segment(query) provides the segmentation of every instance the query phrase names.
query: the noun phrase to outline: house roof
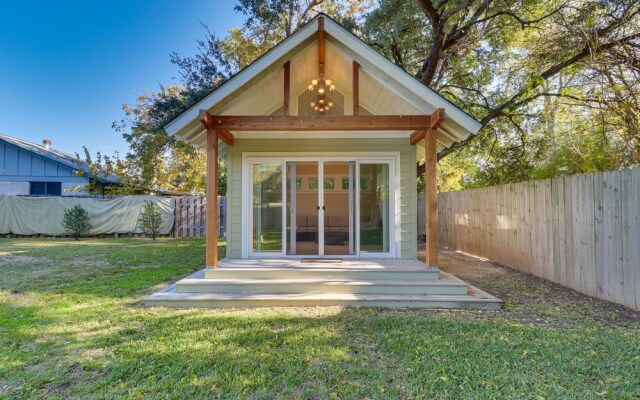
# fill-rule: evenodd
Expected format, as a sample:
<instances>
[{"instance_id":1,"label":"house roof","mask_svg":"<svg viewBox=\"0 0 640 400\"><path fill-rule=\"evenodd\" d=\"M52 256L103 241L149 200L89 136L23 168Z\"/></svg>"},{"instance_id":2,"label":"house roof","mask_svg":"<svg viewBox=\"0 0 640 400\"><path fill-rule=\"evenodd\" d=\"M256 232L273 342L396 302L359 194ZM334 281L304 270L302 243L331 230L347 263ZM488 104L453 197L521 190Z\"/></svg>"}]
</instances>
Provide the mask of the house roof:
<instances>
[{"instance_id":1,"label":"house roof","mask_svg":"<svg viewBox=\"0 0 640 400\"><path fill-rule=\"evenodd\" d=\"M166 132L198 147L204 147L206 140L205 130L199 121L199 110L206 110L215 115L277 115L282 105L283 66L286 61L291 61L291 108L296 112L297 98L303 94L310 79L317 78L317 49L316 36L319 16L325 17L324 28L326 35L326 76L334 80L338 91L344 95L345 103L349 101L351 93L351 62L355 59L360 65L360 104L366 112L379 115L392 114L404 115L417 114L430 114L438 108L445 108L445 119L438 130L438 148L443 149L478 132L481 127L479 122L380 54L325 14L319 14L296 32L278 44L165 126ZM325 137L362 137L362 132L331 132ZM392 137L408 137L413 132L400 131L387 133ZM257 133L233 132L237 138L251 137ZM284 132L279 134L271 133L259 133L260 137L265 137L269 134L283 136ZM302 133L296 132L297 137L305 137ZM224 144L220 150L224 155Z\"/></svg>"},{"instance_id":2,"label":"house roof","mask_svg":"<svg viewBox=\"0 0 640 400\"><path fill-rule=\"evenodd\" d=\"M61 165L75 171L81 170L85 174L89 174L89 165L83 160L78 160L76 156L56 149L51 148L47 149L43 146L21 139L0 133L0 142L4 142L19 148L23 150L46 159L56 164ZM99 181L107 183L118 183L118 177L114 175L110 175L105 178L98 178Z\"/></svg>"}]
</instances>

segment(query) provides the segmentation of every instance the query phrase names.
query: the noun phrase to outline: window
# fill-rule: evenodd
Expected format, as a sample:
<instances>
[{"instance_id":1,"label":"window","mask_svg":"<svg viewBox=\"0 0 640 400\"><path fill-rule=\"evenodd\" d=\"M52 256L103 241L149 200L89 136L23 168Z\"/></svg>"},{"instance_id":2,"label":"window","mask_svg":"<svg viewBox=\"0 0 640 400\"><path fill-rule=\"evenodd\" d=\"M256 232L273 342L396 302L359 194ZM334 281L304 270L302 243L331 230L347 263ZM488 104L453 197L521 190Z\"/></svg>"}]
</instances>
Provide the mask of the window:
<instances>
[{"instance_id":1,"label":"window","mask_svg":"<svg viewBox=\"0 0 640 400\"><path fill-rule=\"evenodd\" d=\"M62 191L61 188L61 182L30 182L30 195L35 196L61 196Z\"/></svg>"},{"instance_id":2,"label":"window","mask_svg":"<svg viewBox=\"0 0 640 400\"><path fill-rule=\"evenodd\" d=\"M361 178L360 181L360 189L365 191L368 190L369 186L369 184L368 179L365 178Z\"/></svg>"},{"instance_id":3,"label":"window","mask_svg":"<svg viewBox=\"0 0 640 400\"><path fill-rule=\"evenodd\" d=\"M327 177L329 178L324 178L324 189L328 189L333 190L335 187L335 179L332 177Z\"/></svg>"},{"instance_id":4,"label":"window","mask_svg":"<svg viewBox=\"0 0 640 400\"><path fill-rule=\"evenodd\" d=\"M349 178L347 177L343 177L342 180L342 189L344 190L348 190L349 188Z\"/></svg>"},{"instance_id":5,"label":"window","mask_svg":"<svg viewBox=\"0 0 640 400\"><path fill-rule=\"evenodd\" d=\"M332 176L328 178L324 178L324 189L327 189L331 190L335 188L335 180ZM309 180L309 189L312 190L317 190L318 188L318 178L316 177L310 177Z\"/></svg>"},{"instance_id":6,"label":"window","mask_svg":"<svg viewBox=\"0 0 640 400\"><path fill-rule=\"evenodd\" d=\"M317 190L318 188L318 178L316 177L310 177L308 180L309 186L309 190Z\"/></svg>"}]
</instances>

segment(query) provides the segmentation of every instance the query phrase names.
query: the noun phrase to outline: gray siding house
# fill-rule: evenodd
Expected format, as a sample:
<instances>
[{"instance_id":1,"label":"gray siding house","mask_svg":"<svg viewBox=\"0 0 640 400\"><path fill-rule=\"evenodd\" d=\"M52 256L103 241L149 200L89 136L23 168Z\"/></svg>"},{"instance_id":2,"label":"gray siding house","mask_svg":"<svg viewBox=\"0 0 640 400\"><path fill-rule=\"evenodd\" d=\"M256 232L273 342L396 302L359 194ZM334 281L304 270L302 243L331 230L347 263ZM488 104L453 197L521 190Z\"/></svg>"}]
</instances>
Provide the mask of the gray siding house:
<instances>
[{"instance_id":1,"label":"gray siding house","mask_svg":"<svg viewBox=\"0 0 640 400\"><path fill-rule=\"evenodd\" d=\"M89 178L87 174L88 168L83 161L79 166L75 155L70 154L51 148L51 140L45 139L41 145L36 144L0 133L0 195L62 196L81 195L86 193L71 190L80 185L85 185L89 183ZM111 176L106 179L98 180L105 184L112 184L117 182L117 177Z\"/></svg>"}]
</instances>

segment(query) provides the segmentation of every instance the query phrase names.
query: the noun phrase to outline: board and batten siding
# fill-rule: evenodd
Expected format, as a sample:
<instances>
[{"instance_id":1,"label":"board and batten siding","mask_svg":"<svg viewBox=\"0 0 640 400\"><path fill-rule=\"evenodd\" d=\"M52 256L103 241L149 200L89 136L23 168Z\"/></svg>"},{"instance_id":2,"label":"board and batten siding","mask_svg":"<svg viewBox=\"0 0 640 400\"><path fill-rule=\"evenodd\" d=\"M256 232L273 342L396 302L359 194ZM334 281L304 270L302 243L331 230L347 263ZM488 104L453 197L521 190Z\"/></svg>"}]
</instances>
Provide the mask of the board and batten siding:
<instances>
[{"instance_id":1,"label":"board and batten siding","mask_svg":"<svg viewBox=\"0 0 640 400\"><path fill-rule=\"evenodd\" d=\"M446 247L486 258L521 271L547 279L588 295L621 304L634 309L640 309L640 167L629 170L600 172L439 194L439 242Z\"/></svg>"},{"instance_id":2,"label":"board and batten siding","mask_svg":"<svg viewBox=\"0 0 640 400\"><path fill-rule=\"evenodd\" d=\"M408 139L369 138L363 139L350 138L340 139L333 138L321 139L271 139L236 139L233 146L228 146L226 151L227 163L227 203L228 207L227 232L227 256L231 258L242 258L242 173L243 153L257 153L261 152L288 153L293 157L297 156L301 153L317 152L322 153L333 153L337 156L348 156L355 153L374 152L400 152L400 212L401 226L395 229L400 229L401 251L397 256L406 259L416 259L417 253L416 191L416 151L415 146L410 145Z\"/></svg>"}]
</instances>

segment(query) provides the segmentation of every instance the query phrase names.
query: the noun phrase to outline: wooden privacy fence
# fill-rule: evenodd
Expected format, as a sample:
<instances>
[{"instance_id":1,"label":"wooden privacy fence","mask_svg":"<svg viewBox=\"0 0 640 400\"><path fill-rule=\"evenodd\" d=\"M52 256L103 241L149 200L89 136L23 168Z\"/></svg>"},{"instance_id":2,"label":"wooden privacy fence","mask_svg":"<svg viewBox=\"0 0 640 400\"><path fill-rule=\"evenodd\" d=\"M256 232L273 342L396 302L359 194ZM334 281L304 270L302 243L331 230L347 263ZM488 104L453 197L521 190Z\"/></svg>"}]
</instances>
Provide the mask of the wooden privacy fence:
<instances>
[{"instance_id":1,"label":"wooden privacy fence","mask_svg":"<svg viewBox=\"0 0 640 400\"><path fill-rule=\"evenodd\" d=\"M578 175L455 192L440 193L439 198L439 242L447 247L487 258L515 269L542 277L588 295L619 303L634 309L640 309L640 168L629 170L615 171ZM418 201L418 209L424 208L424 202Z\"/></svg>"},{"instance_id":2,"label":"wooden privacy fence","mask_svg":"<svg viewBox=\"0 0 640 400\"><path fill-rule=\"evenodd\" d=\"M176 198L174 233L174 237L182 237L205 236L206 232L206 196L185 196ZM218 196L218 234L221 238L226 236L225 228L226 226L226 197Z\"/></svg>"}]
</instances>

